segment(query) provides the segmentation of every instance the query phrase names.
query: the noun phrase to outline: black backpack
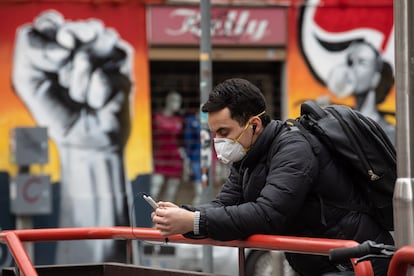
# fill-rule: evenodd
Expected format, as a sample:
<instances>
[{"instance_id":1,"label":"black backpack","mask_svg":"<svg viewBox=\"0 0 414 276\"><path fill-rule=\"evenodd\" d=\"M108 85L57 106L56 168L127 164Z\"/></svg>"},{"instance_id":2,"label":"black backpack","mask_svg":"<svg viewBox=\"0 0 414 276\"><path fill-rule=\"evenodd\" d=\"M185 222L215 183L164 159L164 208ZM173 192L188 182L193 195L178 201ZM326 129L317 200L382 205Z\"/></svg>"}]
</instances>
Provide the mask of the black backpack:
<instances>
[{"instance_id":1,"label":"black backpack","mask_svg":"<svg viewBox=\"0 0 414 276\"><path fill-rule=\"evenodd\" d=\"M295 120L288 120L288 123L295 125L304 133L310 133L317 137L331 152L335 156L341 159L343 164L349 168L351 173L355 174L359 184L367 200L372 203L373 214L384 228L390 231L393 231L393 197L395 182L397 177L396 166L396 152L395 148L388 137L377 123L373 120L345 105L331 105L323 108L313 101L305 101L301 106L301 116ZM354 209L353 205L348 208Z\"/></svg>"}]
</instances>

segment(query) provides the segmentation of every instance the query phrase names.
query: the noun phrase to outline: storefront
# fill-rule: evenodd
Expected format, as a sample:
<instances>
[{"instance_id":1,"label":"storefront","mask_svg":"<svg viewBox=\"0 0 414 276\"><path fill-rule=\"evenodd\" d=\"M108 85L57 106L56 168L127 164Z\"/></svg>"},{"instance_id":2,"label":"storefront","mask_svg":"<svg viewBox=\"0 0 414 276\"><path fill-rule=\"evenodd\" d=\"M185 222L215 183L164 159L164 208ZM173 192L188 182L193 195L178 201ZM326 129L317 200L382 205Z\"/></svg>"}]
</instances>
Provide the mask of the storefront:
<instances>
[{"instance_id":1,"label":"storefront","mask_svg":"<svg viewBox=\"0 0 414 276\"><path fill-rule=\"evenodd\" d=\"M270 103L269 110L274 118L281 118L281 99L283 83L282 78L286 56L286 12L284 8L268 7L232 7L213 6L211 12L212 33L211 31L213 84L232 77L245 77L260 87ZM170 90L175 90L182 94L184 100L183 105L185 112L198 112L199 104L199 75L200 15L198 6L147 6L147 20L151 85L152 110L161 108L163 96Z\"/></svg>"},{"instance_id":2,"label":"storefront","mask_svg":"<svg viewBox=\"0 0 414 276\"><path fill-rule=\"evenodd\" d=\"M176 147L176 153L185 148L184 162L180 157L171 157L175 166L172 170L181 171L180 163L183 162L183 167L191 168L187 176L185 170L177 184L165 172L163 180L164 186L160 193L160 199L187 202L196 201L200 191L200 167L199 163L200 143L197 117L199 112L200 102L199 76L200 68L199 56L200 50L200 15L198 6L147 6L147 28L149 49L150 85L153 120L152 128L154 151L154 172L153 179L156 180L162 165L168 163L167 156L163 160L157 153L158 145L168 143L160 140L159 136L165 139L169 134L161 134L161 130L157 123L167 103L166 99L172 90L178 93L182 99L180 109L177 113L176 121L182 119L181 130L176 137L170 139L170 150ZM213 6L211 10L212 78L213 86L226 79L236 77L248 78L261 89L269 103L268 112L275 118L280 118L282 113L282 100L283 74L286 56L286 13L283 8L267 7L231 7ZM215 161L213 178L218 188L227 174L226 168ZM172 117L164 117L163 125L173 121ZM179 185L179 193L169 191L174 190L173 185ZM153 181L152 187L158 185ZM154 190L151 194L159 194ZM171 143L177 141L173 147Z\"/></svg>"}]
</instances>

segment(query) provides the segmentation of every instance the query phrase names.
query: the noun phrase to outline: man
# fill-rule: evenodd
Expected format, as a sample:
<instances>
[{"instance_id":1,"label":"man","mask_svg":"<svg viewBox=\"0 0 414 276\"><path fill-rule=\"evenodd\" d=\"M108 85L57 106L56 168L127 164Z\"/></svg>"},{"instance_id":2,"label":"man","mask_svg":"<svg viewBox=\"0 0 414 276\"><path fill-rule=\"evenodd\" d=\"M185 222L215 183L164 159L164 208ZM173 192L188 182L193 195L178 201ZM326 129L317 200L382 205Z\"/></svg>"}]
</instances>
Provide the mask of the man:
<instances>
[{"instance_id":1,"label":"man","mask_svg":"<svg viewBox=\"0 0 414 276\"><path fill-rule=\"evenodd\" d=\"M318 152L300 132L281 121L271 120L265 112L266 104L263 95L257 87L244 79L228 79L214 88L207 101L202 107L202 111L208 113L208 122L210 130L215 134L214 143L218 159L225 163L232 163L231 172L220 192L211 203L197 207L185 206L181 208L169 202L160 202L153 215L153 222L162 235L183 234L192 238L207 237L218 240L229 240L242 239L254 234L270 234L357 240L359 242L370 240L386 244L393 244L393 240L389 232L385 230L366 212L360 212L337 206L367 206L367 202L363 200L357 186L353 185L353 176L344 171L339 160L334 159L320 142ZM329 262L326 256L287 253L287 259L294 269L302 275L345 274L352 270L351 263L337 265ZM386 275L388 260L373 260L375 275Z\"/></svg>"}]
</instances>

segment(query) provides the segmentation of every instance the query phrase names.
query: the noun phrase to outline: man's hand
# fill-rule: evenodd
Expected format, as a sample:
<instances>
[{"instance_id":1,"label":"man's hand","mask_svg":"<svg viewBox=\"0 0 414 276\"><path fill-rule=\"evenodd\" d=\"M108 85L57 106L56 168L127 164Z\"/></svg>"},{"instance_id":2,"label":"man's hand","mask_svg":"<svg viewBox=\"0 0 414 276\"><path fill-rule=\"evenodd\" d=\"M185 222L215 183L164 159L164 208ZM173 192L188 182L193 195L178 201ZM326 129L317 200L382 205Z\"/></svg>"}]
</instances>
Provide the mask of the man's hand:
<instances>
[{"instance_id":1,"label":"man's hand","mask_svg":"<svg viewBox=\"0 0 414 276\"><path fill-rule=\"evenodd\" d=\"M155 225L155 228L159 230L162 236L168 236L176 234L184 234L193 230L194 212L183 209L172 203L168 202L159 202L159 208L156 209L153 214L152 219Z\"/></svg>"}]
</instances>

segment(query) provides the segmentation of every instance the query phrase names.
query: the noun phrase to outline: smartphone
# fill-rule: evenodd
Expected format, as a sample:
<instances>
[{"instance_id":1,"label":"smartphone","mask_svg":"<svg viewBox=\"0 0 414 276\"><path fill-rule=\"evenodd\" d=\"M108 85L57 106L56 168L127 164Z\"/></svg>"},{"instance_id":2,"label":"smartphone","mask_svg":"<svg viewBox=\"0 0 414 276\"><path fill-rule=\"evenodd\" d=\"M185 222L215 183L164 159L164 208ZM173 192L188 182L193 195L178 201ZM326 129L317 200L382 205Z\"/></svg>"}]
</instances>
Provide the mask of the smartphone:
<instances>
[{"instance_id":1,"label":"smartphone","mask_svg":"<svg viewBox=\"0 0 414 276\"><path fill-rule=\"evenodd\" d=\"M158 204L150 197L152 196L146 195L144 193L143 197L151 206L154 210L158 208Z\"/></svg>"}]
</instances>

